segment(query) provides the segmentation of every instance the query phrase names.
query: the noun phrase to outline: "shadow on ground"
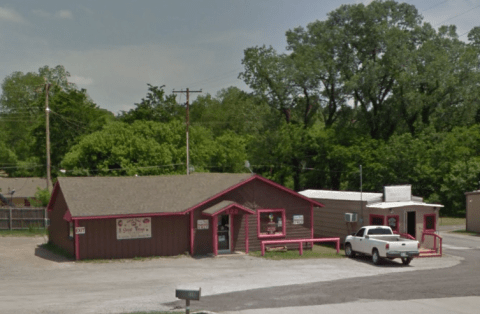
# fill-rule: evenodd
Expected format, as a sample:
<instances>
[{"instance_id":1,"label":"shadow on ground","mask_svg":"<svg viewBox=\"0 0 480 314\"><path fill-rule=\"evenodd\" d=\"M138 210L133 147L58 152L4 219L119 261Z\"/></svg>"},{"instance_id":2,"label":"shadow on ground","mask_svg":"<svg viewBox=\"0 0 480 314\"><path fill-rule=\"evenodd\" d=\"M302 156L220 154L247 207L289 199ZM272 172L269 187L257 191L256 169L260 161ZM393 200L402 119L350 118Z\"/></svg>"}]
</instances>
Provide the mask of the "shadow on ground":
<instances>
[{"instance_id":1,"label":"shadow on ground","mask_svg":"<svg viewBox=\"0 0 480 314\"><path fill-rule=\"evenodd\" d=\"M55 253L47 249L42 245L38 245L35 249L35 256L39 257L43 259L55 262L61 263L66 262L71 262L75 260L73 258L69 258Z\"/></svg>"}]
</instances>

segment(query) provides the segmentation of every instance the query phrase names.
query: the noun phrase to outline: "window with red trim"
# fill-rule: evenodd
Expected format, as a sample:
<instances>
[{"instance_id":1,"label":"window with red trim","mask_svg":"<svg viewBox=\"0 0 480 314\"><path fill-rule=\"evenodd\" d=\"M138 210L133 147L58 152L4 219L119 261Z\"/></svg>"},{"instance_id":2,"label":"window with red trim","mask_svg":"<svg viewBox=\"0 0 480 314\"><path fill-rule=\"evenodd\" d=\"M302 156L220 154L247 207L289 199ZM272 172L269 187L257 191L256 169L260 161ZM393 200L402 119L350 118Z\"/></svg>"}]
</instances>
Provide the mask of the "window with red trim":
<instances>
[{"instance_id":1,"label":"window with red trim","mask_svg":"<svg viewBox=\"0 0 480 314\"><path fill-rule=\"evenodd\" d=\"M399 231L399 215L391 215L386 217L386 222L387 226L389 226L392 230L393 231L398 233Z\"/></svg>"},{"instance_id":2,"label":"window with red trim","mask_svg":"<svg viewBox=\"0 0 480 314\"><path fill-rule=\"evenodd\" d=\"M286 235L285 213L285 209L261 209L257 211L257 223L258 237L261 238L277 237L281 237Z\"/></svg>"},{"instance_id":3,"label":"window with red trim","mask_svg":"<svg viewBox=\"0 0 480 314\"><path fill-rule=\"evenodd\" d=\"M436 215L434 214L425 214L424 217L424 230L427 231L435 231L436 229L436 222L435 224Z\"/></svg>"},{"instance_id":4,"label":"window with red trim","mask_svg":"<svg viewBox=\"0 0 480 314\"><path fill-rule=\"evenodd\" d=\"M370 225L384 225L384 217L385 216L381 215L370 214L369 218L370 222Z\"/></svg>"}]
</instances>

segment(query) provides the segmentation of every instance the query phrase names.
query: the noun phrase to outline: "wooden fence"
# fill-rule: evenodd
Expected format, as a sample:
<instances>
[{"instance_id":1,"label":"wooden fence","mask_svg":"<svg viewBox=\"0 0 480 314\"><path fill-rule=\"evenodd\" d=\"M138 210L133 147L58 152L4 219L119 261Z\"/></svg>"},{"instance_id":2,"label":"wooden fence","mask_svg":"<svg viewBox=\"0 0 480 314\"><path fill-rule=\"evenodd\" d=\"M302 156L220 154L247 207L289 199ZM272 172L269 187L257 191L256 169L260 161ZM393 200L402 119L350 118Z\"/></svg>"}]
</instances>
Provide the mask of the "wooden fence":
<instances>
[{"instance_id":1,"label":"wooden fence","mask_svg":"<svg viewBox=\"0 0 480 314\"><path fill-rule=\"evenodd\" d=\"M46 228L46 208L14 207L4 207L0 209L0 230L13 230L33 228Z\"/></svg>"}]
</instances>

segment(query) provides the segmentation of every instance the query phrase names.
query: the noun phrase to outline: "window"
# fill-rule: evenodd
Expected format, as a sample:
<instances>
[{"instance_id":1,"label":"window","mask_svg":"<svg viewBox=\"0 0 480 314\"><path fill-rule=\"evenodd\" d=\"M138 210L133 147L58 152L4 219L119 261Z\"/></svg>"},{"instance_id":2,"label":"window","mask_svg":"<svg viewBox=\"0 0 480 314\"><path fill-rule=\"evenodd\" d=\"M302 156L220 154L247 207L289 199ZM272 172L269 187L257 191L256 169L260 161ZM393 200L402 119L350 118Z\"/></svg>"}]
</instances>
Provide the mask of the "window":
<instances>
[{"instance_id":1,"label":"window","mask_svg":"<svg viewBox=\"0 0 480 314\"><path fill-rule=\"evenodd\" d=\"M30 201L28 199L24 199L24 206L26 207L30 207L31 205Z\"/></svg>"},{"instance_id":2,"label":"window","mask_svg":"<svg viewBox=\"0 0 480 314\"><path fill-rule=\"evenodd\" d=\"M436 214L427 214L425 215L424 216L424 231L435 231L436 229L436 225L435 221L436 217Z\"/></svg>"},{"instance_id":3,"label":"window","mask_svg":"<svg viewBox=\"0 0 480 314\"><path fill-rule=\"evenodd\" d=\"M261 209L257 211L257 218L258 236L259 238L280 237L285 236L286 232L285 215L285 209Z\"/></svg>"},{"instance_id":4,"label":"window","mask_svg":"<svg viewBox=\"0 0 480 314\"><path fill-rule=\"evenodd\" d=\"M376 227L375 229L371 229L368 231L368 235L384 235L382 234L388 235L392 235L392 233L389 229L385 228Z\"/></svg>"},{"instance_id":5,"label":"window","mask_svg":"<svg viewBox=\"0 0 480 314\"><path fill-rule=\"evenodd\" d=\"M384 225L384 216L382 215L375 215L371 214L370 217L370 225Z\"/></svg>"},{"instance_id":6,"label":"window","mask_svg":"<svg viewBox=\"0 0 480 314\"><path fill-rule=\"evenodd\" d=\"M356 236L358 237L362 237L364 236L365 228L361 228L357 233Z\"/></svg>"},{"instance_id":7,"label":"window","mask_svg":"<svg viewBox=\"0 0 480 314\"><path fill-rule=\"evenodd\" d=\"M399 215L392 215L386 217L387 225L391 228L393 232L399 232Z\"/></svg>"}]
</instances>

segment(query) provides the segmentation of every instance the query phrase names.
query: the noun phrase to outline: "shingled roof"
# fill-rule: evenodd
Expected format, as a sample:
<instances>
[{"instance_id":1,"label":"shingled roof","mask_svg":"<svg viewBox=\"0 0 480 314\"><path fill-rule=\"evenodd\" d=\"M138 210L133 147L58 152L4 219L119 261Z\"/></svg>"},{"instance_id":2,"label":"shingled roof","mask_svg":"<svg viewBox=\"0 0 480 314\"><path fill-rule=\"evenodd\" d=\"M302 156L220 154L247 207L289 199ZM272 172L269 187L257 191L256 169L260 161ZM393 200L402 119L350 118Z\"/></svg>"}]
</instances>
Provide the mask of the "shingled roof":
<instances>
[{"instance_id":1,"label":"shingled roof","mask_svg":"<svg viewBox=\"0 0 480 314\"><path fill-rule=\"evenodd\" d=\"M125 177L59 177L55 189L60 189L65 199L69 210L72 217L104 216L157 213L180 213L251 177L251 174L200 173L196 173L188 176L184 175Z\"/></svg>"},{"instance_id":2,"label":"shingled roof","mask_svg":"<svg viewBox=\"0 0 480 314\"><path fill-rule=\"evenodd\" d=\"M42 188L42 189L46 188L46 179L35 177L11 178L4 178L0 177L0 193L6 197L10 195L10 190L15 190L13 197L21 198L34 197L38 187Z\"/></svg>"}]
</instances>

